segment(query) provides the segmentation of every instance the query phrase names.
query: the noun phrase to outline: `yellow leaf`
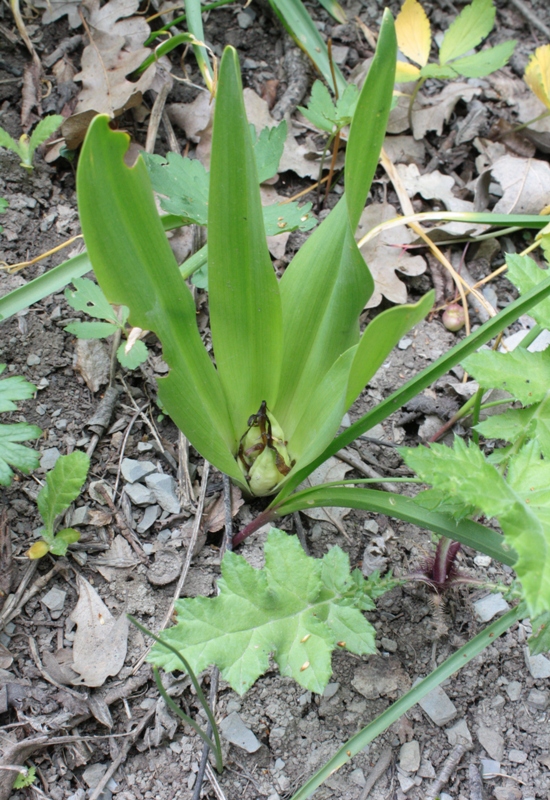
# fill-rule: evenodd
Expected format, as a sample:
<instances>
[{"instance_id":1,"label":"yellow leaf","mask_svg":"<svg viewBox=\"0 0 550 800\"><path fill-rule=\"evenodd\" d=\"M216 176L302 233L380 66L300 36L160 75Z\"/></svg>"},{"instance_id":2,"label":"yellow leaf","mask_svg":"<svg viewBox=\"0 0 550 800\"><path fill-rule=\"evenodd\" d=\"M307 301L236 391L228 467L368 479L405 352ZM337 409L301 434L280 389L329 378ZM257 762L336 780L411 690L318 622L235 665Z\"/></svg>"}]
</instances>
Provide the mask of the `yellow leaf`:
<instances>
[{"instance_id":1,"label":"yellow leaf","mask_svg":"<svg viewBox=\"0 0 550 800\"><path fill-rule=\"evenodd\" d=\"M401 9L395 21L395 28L399 50L412 61L424 67L428 61L431 43L430 23L423 8L417 0L405 0Z\"/></svg>"},{"instance_id":2,"label":"yellow leaf","mask_svg":"<svg viewBox=\"0 0 550 800\"><path fill-rule=\"evenodd\" d=\"M420 69L416 66L412 64L397 60L395 80L396 83L404 83L417 80L420 76Z\"/></svg>"},{"instance_id":3,"label":"yellow leaf","mask_svg":"<svg viewBox=\"0 0 550 800\"><path fill-rule=\"evenodd\" d=\"M524 79L530 88L536 96L546 107L550 109L550 44L539 47L531 57L524 74Z\"/></svg>"},{"instance_id":4,"label":"yellow leaf","mask_svg":"<svg viewBox=\"0 0 550 800\"><path fill-rule=\"evenodd\" d=\"M29 559L34 560L41 558L49 552L49 547L45 541L39 540L32 545L26 552L25 554Z\"/></svg>"}]
</instances>

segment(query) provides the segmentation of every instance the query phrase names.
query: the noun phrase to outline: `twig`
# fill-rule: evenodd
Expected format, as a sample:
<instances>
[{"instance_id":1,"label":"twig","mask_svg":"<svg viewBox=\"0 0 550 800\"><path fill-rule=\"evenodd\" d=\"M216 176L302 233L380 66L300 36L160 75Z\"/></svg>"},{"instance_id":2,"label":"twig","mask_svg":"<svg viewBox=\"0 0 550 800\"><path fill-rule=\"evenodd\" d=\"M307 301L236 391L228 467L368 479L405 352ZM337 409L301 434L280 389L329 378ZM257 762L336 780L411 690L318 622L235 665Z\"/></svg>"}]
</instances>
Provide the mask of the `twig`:
<instances>
[{"instance_id":1,"label":"twig","mask_svg":"<svg viewBox=\"0 0 550 800\"><path fill-rule=\"evenodd\" d=\"M206 768L206 774L212 787L214 793L219 800L227 800L225 795L220 786L216 776L209 763L207 763Z\"/></svg>"},{"instance_id":2,"label":"twig","mask_svg":"<svg viewBox=\"0 0 550 800\"><path fill-rule=\"evenodd\" d=\"M121 469L122 459L123 461L126 446L129 435L133 426L140 415L149 404L149 401L140 408L136 406L137 409L129 422L122 441L117 472L113 493L113 497L116 497L120 480Z\"/></svg>"},{"instance_id":3,"label":"twig","mask_svg":"<svg viewBox=\"0 0 550 800\"><path fill-rule=\"evenodd\" d=\"M387 481L379 472L369 465L364 463L361 459L357 458L351 454L349 450L341 450L336 453L336 457L343 462L348 464L367 478L380 479L380 483L384 483L384 487L387 491L396 493L399 491L396 485Z\"/></svg>"},{"instance_id":4,"label":"twig","mask_svg":"<svg viewBox=\"0 0 550 800\"><path fill-rule=\"evenodd\" d=\"M375 784L386 771L390 765L392 757L392 749L389 747L383 750L374 766L367 777L366 782L359 800L367 800L368 796Z\"/></svg>"},{"instance_id":5,"label":"twig","mask_svg":"<svg viewBox=\"0 0 550 800\"><path fill-rule=\"evenodd\" d=\"M546 38L550 39L550 28L543 23L540 19L526 4L523 0L509 0L516 8L528 21L532 25L542 32Z\"/></svg>"},{"instance_id":6,"label":"twig","mask_svg":"<svg viewBox=\"0 0 550 800\"><path fill-rule=\"evenodd\" d=\"M10 621L19 614L28 601L46 586L53 577L62 570L67 569L67 562L63 559L58 559L50 571L37 579L31 587L25 593L25 588L28 584L38 565L38 561L32 561L29 565L26 573L16 594L9 597L0 616L0 630ZM13 601L9 601L13 596Z\"/></svg>"},{"instance_id":7,"label":"twig","mask_svg":"<svg viewBox=\"0 0 550 800\"><path fill-rule=\"evenodd\" d=\"M470 749L470 745L463 740L458 742L453 748L451 752L444 762L439 774L427 791L425 796L425 800L434 800L439 794L442 788L446 785L450 778L457 768L460 761L467 750Z\"/></svg>"},{"instance_id":8,"label":"twig","mask_svg":"<svg viewBox=\"0 0 550 800\"><path fill-rule=\"evenodd\" d=\"M172 616L177 599L179 599L190 566L201 525L210 467L209 463L205 461L204 466L201 490L196 513L195 520L186 556L173 597L160 629L160 631L164 630L168 624ZM134 667L132 672L135 674L144 662L149 652L150 648L149 646L143 655L142 655Z\"/></svg>"},{"instance_id":9,"label":"twig","mask_svg":"<svg viewBox=\"0 0 550 800\"><path fill-rule=\"evenodd\" d=\"M181 498L184 508L190 509L194 509L195 505L195 500L193 486L189 470L189 444L188 440L183 433L179 430L178 445L178 481L180 486Z\"/></svg>"},{"instance_id":10,"label":"twig","mask_svg":"<svg viewBox=\"0 0 550 800\"><path fill-rule=\"evenodd\" d=\"M305 532L300 515L300 512L293 512L293 520L297 535L303 549L305 553L309 556L310 552L306 537Z\"/></svg>"},{"instance_id":11,"label":"twig","mask_svg":"<svg viewBox=\"0 0 550 800\"><path fill-rule=\"evenodd\" d=\"M481 777L478 770L474 764L469 764L469 782L470 800L483 800L483 789Z\"/></svg>"},{"instance_id":12,"label":"twig","mask_svg":"<svg viewBox=\"0 0 550 800\"><path fill-rule=\"evenodd\" d=\"M145 148L146 153L153 153L160 123L168 95L172 87L172 80L165 80L160 89L155 99L151 113L148 127Z\"/></svg>"},{"instance_id":13,"label":"twig","mask_svg":"<svg viewBox=\"0 0 550 800\"><path fill-rule=\"evenodd\" d=\"M116 507L105 486L97 484L96 489L102 496L114 516L123 536L124 536L142 563L149 565L149 560L142 548L134 532L129 526L121 512Z\"/></svg>"}]
</instances>

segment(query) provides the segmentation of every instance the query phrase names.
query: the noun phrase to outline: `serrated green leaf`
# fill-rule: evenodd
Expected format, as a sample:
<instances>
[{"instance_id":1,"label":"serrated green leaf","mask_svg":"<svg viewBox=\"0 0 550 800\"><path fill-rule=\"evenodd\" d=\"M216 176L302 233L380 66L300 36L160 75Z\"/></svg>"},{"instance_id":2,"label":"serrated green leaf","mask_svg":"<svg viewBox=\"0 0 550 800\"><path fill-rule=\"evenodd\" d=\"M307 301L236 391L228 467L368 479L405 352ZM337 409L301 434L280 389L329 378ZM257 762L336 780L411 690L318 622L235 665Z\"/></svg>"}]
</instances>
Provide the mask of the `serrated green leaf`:
<instances>
[{"instance_id":1,"label":"serrated green leaf","mask_svg":"<svg viewBox=\"0 0 550 800\"><path fill-rule=\"evenodd\" d=\"M127 343L123 341L117 350L117 357L121 365L127 369L135 369L147 360L148 354L147 347L143 341L137 339L127 353L126 351Z\"/></svg>"},{"instance_id":2,"label":"serrated green leaf","mask_svg":"<svg viewBox=\"0 0 550 800\"><path fill-rule=\"evenodd\" d=\"M161 637L180 650L197 673L213 662L220 668L222 675L238 693L243 694L267 668L271 653L283 674L289 676L311 691L322 692L331 675L331 652L341 641L347 649L358 654L374 653L374 629L358 610L347 605L345 593L354 586L347 566L347 581L343 580L343 560L335 553L328 561L339 570L338 589L323 584L323 562L336 548L320 560L306 556L297 538L273 528L269 534L265 547L265 568L256 571L242 557L230 552L224 556L218 597L179 600L176 604L178 624L162 633ZM180 667L174 655L155 644L148 659L169 671Z\"/></svg>"},{"instance_id":3,"label":"serrated green leaf","mask_svg":"<svg viewBox=\"0 0 550 800\"><path fill-rule=\"evenodd\" d=\"M451 24L444 37L439 54L440 62L444 64L463 55L478 45L491 31L493 27L496 13L492 0L474 0L471 4L465 7L458 16Z\"/></svg>"},{"instance_id":4,"label":"serrated green leaf","mask_svg":"<svg viewBox=\"0 0 550 800\"><path fill-rule=\"evenodd\" d=\"M7 149L19 155L20 149L18 144L6 130L0 127L0 147Z\"/></svg>"},{"instance_id":5,"label":"serrated green leaf","mask_svg":"<svg viewBox=\"0 0 550 800\"><path fill-rule=\"evenodd\" d=\"M115 333L119 328L119 326L108 322L83 322L77 321L64 327L64 330L71 334L79 339L98 339L105 338Z\"/></svg>"},{"instance_id":6,"label":"serrated green leaf","mask_svg":"<svg viewBox=\"0 0 550 800\"><path fill-rule=\"evenodd\" d=\"M251 131L259 182L261 183L273 177L277 172L283 151L287 133L287 124L284 119L277 126L271 127L265 127L257 138L254 126L251 123Z\"/></svg>"},{"instance_id":7,"label":"serrated green leaf","mask_svg":"<svg viewBox=\"0 0 550 800\"><path fill-rule=\"evenodd\" d=\"M9 486L14 475L10 465L27 474L39 466L39 455L32 449L16 443L38 438L42 433L41 429L36 426L22 422L11 424L0 424L0 485Z\"/></svg>"},{"instance_id":8,"label":"serrated green leaf","mask_svg":"<svg viewBox=\"0 0 550 800\"><path fill-rule=\"evenodd\" d=\"M550 650L550 610L532 620L532 628L533 632L528 640L529 648L531 655L546 653Z\"/></svg>"},{"instance_id":9,"label":"serrated green leaf","mask_svg":"<svg viewBox=\"0 0 550 800\"><path fill-rule=\"evenodd\" d=\"M329 92L325 84L317 79L312 86L310 98L307 108L299 106L298 109L315 127L328 133L332 133L335 125L334 120L336 116L336 110Z\"/></svg>"},{"instance_id":10,"label":"serrated green leaf","mask_svg":"<svg viewBox=\"0 0 550 800\"><path fill-rule=\"evenodd\" d=\"M101 288L94 282L86 278L77 278L72 281L75 287L75 292L68 288L65 291L65 297L69 305L75 310L85 312L94 318L107 320L118 326L119 322L115 312L107 300Z\"/></svg>"},{"instance_id":11,"label":"serrated green leaf","mask_svg":"<svg viewBox=\"0 0 550 800\"><path fill-rule=\"evenodd\" d=\"M528 256L521 256L513 254L506 254L507 273L505 273L508 278L516 287L522 295L534 288L548 277L550 273L548 269L542 269L537 265L535 261ZM550 297L535 305L530 309L529 314L543 327L550 329Z\"/></svg>"},{"instance_id":12,"label":"serrated green leaf","mask_svg":"<svg viewBox=\"0 0 550 800\"><path fill-rule=\"evenodd\" d=\"M462 364L466 370L474 376L480 385L489 388L498 388L508 392L525 406L541 401L545 397L550 385L550 349L539 352L531 352L523 348L517 348L511 352L500 353L489 350L483 350L470 356L463 360Z\"/></svg>"},{"instance_id":13,"label":"serrated green leaf","mask_svg":"<svg viewBox=\"0 0 550 800\"><path fill-rule=\"evenodd\" d=\"M36 390L36 386L21 376L14 376L0 380L0 412L4 412L16 410L16 401L23 400L31 398ZM0 376L4 371L7 364L0 364Z\"/></svg>"},{"instance_id":14,"label":"serrated green leaf","mask_svg":"<svg viewBox=\"0 0 550 800\"><path fill-rule=\"evenodd\" d=\"M82 486L86 479L91 459L83 452L75 451L68 455L59 457L53 469L46 474L46 483L38 494L37 501L38 510L44 522L45 534L53 534L55 520L79 496Z\"/></svg>"},{"instance_id":15,"label":"serrated green leaf","mask_svg":"<svg viewBox=\"0 0 550 800\"><path fill-rule=\"evenodd\" d=\"M185 158L176 153L170 152L166 157L150 154L142 154L149 174L154 191L161 195L160 200L161 207L168 212L182 217L185 222L206 225L208 220L208 204L209 176L207 171L198 159Z\"/></svg>"},{"instance_id":16,"label":"serrated green leaf","mask_svg":"<svg viewBox=\"0 0 550 800\"><path fill-rule=\"evenodd\" d=\"M471 78L478 78L486 76L506 65L514 50L516 43L515 39L481 51L472 55L457 59L452 61L452 67L460 75Z\"/></svg>"},{"instance_id":17,"label":"serrated green leaf","mask_svg":"<svg viewBox=\"0 0 550 800\"><path fill-rule=\"evenodd\" d=\"M548 392L543 401L534 404L524 409L510 409L500 414L489 417L474 427L486 438L502 439L513 444L521 438L526 439L536 438L544 455L550 458L550 396ZM503 454L500 450L496 453L507 457L508 450ZM491 463L497 463L495 459L491 458Z\"/></svg>"},{"instance_id":18,"label":"serrated green leaf","mask_svg":"<svg viewBox=\"0 0 550 800\"><path fill-rule=\"evenodd\" d=\"M354 115L359 95L359 91L356 85L352 83L346 89L339 99L336 104L336 118L338 121L338 126L350 124Z\"/></svg>"},{"instance_id":19,"label":"serrated green leaf","mask_svg":"<svg viewBox=\"0 0 550 800\"><path fill-rule=\"evenodd\" d=\"M31 161L37 147L47 140L61 125L64 121L64 117L60 115L50 115L43 118L36 126L31 135L29 143L29 156Z\"/></svg>"}]
</instances>

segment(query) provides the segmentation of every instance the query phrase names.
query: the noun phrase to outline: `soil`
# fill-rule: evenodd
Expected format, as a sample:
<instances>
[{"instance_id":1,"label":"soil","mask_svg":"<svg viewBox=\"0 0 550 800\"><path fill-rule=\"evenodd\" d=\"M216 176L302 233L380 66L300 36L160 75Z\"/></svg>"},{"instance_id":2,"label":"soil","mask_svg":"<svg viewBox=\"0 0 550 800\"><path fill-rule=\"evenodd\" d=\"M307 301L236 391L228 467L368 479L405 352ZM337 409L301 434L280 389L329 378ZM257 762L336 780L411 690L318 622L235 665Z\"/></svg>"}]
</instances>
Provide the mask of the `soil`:
<instances>
[{"instance_id":1,"label":"soil","mask_svg":"<svg viewBox=\"0 0 550 800\"><path fill-rule=\"evenodd\" d=\"M145 512L121 493L120 464L123 457L154 462L158 469L183 481L177 464L184 450L176 428L156 407L154 374L162 374L161 346L152 341L147 366L129 373L119 368L114 382L120 393L109 425L94 449L89 479L75 507L89 506L81 540L66 559L43 558L30 581L57 569L0 635L0 746L6 748L26 738L44 734L51 744L32 751L27 762L37 767L37 786L12 792L14 800L33 797L80 800L91 796L99 774L115 762L119 764L101 798L177 800L192 798L201 756L201 739L165 709L147 664L140 665L146 650L144 637L131 626L125 665L99 688L72 687L58 664L72 651L76 628L70 617L77 603L79 574L92 584L114 617L130 612L154 632L160 628L173 596L178 570L167 585L150 566L166 549L179 564L185 558L194 517L192 504L185 504L179 517L164 511L146 532L136 533ZM223 740L225 769L218 782L225 798L288 798L347 740L482 628L473 603L488 591L461 587L438 602L422 584L409 583L383 596L368 617L376 629L379 655L366 658L340 652L333 656L333 676L324 696L313 695L272 669L242 698L220 680L215 709L218 721L235 711L261 744L253 753ZM391 761L368 795L374 800L423 798L455 746L451 728L464 720L472 742L442 789L447 800L550 798L550 732L547 709L533 706L531 690L549 691L548 679L533 678L524 651L530 626L527 620L513 628L442 686L457 709L453 720L438 728L418 705L321 786L314 797L360 800L368 774L388 747ZM38 387L36 399L20 403L20 409L2 420L36 423L44 432L35 449L63 454L90 447L94 433L87 426L104 396L105 384L92 392L78 368L76 340L63 327L78 317L61 293L49 297L1 324L0 361L8 364L7 374L23 375ZM73 167L62 159L49 166L40 155L30 176L18 167L16 158L2 150L0 154L0 195L10 203L2 218L1 258L10 264L33 258L79 232ZM402 576L423 565L434 549L428 532L378 515L351 512L338 523L300 516L310 554L319 558L336 544L349 553L352 566L376 565ZM289 40L265 5L250 5L251 24L243 28L237 5L210 11L205 34L215 50L230 42L239 49L245 84L262 94L276 80L279 100L291 78L283 68ZM400 410L371 434L377 441L359 439L351 453L389 479L404 470L394 445L426 441L459 407L461 400L454 388L462 376L459 370L424 394L422 403ZM388 358L349 415L351 422L457 342L436 314L416 328ZM0 490L13 552L11 591L15 591L30 567L24 555L41 523L34 502L45 471L41 466L32 476L17 475L11 487ZM25 49L9 42L0 28L0 124L18 137L23 71L28 60ZM544 39L509 0L500 0L491 45L516 36L519 45L503 76L521 77L529 55ZM440 136L428 132L425 161L417 165L467 177L477 154L472 143L441 148L469 111L461 101ZM219 572L221 532L202 534L182 596L212 595ZM342 68L345 74L371 53L352 23L339 27L316 3L307 6L323 35L348 48ZM460 569L475 578L511 583L512 572L464 547L458 558ZM78 244L14 275L0 274L2 295L78 252ZM40 56L46 56L73 34L64 18L46 27L35 24L32 33ZM112 542L130 527L145 553L142 561L124 549L126 561L104 562ZM380 3L347 1L345 11L377 31L381 14ZM480 82L489 125L501 115L513 122L515 110L496 99L488 84ZM445 30L457 10L451 2L423 3L435 30ZM191 716L205 718L187 678L171 687ZM483 780L483 795L476 790L469 769L489 757L499 762L498 775ZM90 483L101 480L118 489L116 515L100 504ZM417 741L421 756L420 768L408 774L400 770L403 744ZM255 567L261 565L265 530L245 542L240 551ZM403 278L412 302L433 285L431 273ZM189 467L196 499L206 474L200 457L191 449ZM370 200L399 202L380 171ZM222 476L210 469L206 491L207 505L222 496ZM233 521L235 532L259 513L261 503L241 507ZM276 189L290 195L308 184L285 172ZM537 19L550 26L550 11L545 0L531 0L529 7ZM138 142L145 142L146 123L127 114L124 120ZM65 593L61 610L55 613L42 601L53 587ZM504 278L492 283L500 306L514 295ZM197 92L176 83L169 101L189 102ZM277 268L283 269L304 236L292 235ZM55 86L46 110L60 112L63 101ZM368 697L356 690L365 676L371 676ZM165 154L167 146L161 126L155 151ZM298 521L288 518L280 526L292 534ZM217 796L206 779L200 797ZM1 26L16 30L5 8ZM136 737L125 736L142 721L145 729ZM109 343L100 343L100 352L109 364ZM201 80L188 58L191 81ZM442 84L431 82L425 92L438 92ZM417 199L415 204L427 211L434 206ZM69 56L78 69L80 50ZM205 673L202 684L208 690L212 677ZM432 156L446 149L445 160Z\"/></svg>"}]
</instances>

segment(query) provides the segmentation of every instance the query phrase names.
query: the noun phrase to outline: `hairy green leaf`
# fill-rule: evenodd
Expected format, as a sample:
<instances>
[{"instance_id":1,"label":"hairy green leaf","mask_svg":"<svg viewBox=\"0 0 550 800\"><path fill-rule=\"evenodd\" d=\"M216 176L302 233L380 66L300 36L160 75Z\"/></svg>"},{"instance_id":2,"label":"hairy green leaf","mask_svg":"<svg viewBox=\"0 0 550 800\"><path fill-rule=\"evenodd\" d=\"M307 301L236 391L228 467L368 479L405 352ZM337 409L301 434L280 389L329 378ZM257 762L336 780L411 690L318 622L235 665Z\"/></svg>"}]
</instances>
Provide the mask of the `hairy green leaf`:
<instances>
[{"instance_id":1,"label":"hairy green leaf","mask_svg":"<svg viewBox=\"0 0 550 800\"><path fill-rule=\"evenodd\" d=\"M501 353L490 350L483 350L470 356L463 360L462 364L467 371L473 375L480 384L488 388L498 388L510 393L514 399L519 400L524 406L543 400L550 385L550 349L538 352L531 352L523 348L517 348L511 352Z\"/></svg>"},{"instance_id":2,"label":"hairy green leaf","mask_svg":"<svg viewBox=\"0 0 550 800\"><path fill-rule=\"evenodd\" d=\"M339 100L333 101L327 88L321 81L317 80L313 84L308 108L298 107L301 112L315 127L328 133L332 133L346 125L350 124L356 107L359 94L357 87L353 84L348 85Z\"/></svg>"},{"instance_id":3,"label":"hairy green leaf","mask_svg":"<svg viewBox=\"0 0 550 800\"><path fill-rule=\"evenodd\" d=\"M452 66L457 73L466 77L475 78L483 77L492 73L506 65L514 50L516 43L515 39L481 51L472 55L457 59L452 62Z\"/></svg>"},{"instance_id":4,"label":"hairy green leaf","mask_svg":"<svg viewBox=\"0 0 550 800\"><path fill-rule=\"evenodd\" d=\"M112 307L107 300L101 288L94 282L86 278L77 278L72 281L75 287L75 292L68 287L64 293L67 301L72 308L78 311L82 311L93 317L100 319L107 320L119 326L119 321Z\"/></svg>"},{"instance_id":5,"label":"hairy green leaf","mask_svg":"<svg viewBox=\"0 0 550 800\"><path fill-rule=\"evenodd\" d=\"M510 409L500 414L489 417L476 425L476 430L487 438L501 439L514 444L520 439L524 440L536 438L544 455L550 458L550 391L542 401L522 409Z\"/></svg>"},{"instance_id":6,"label":"hairy green leaf","mask_svg":"<svg viewBox=\"0 0 550 800\"><path fill-rule=\"evenodd\" d=\"M425 79L429 78L443 80L452 80L457 78L458 74L452 65L430 63L421 68L420 76Z\"/></svg>"},{"instance_id":7,"label":"hairy green leaf","mask_svg":"<svg viewBox=\"0 0 550 800\"><path fill-rule=\"evenodd\" d=\"M508 268L506 275L511 282L517 287L521 295L533 289L550 275L548 268L541 269L534 260L527 256L521 256L514 254L506 254L506 263ZM546 298L545 300L537 304L530 309L530 315L543 327L550 329L550 298Z\"/></svg>"},{"instance_id":8,"label":"hairy green leaf","mask_svg":"<svg viewBox=\"0 0 550 800\"><path fill-rule=\"evenodd\" d=\"M167 212L181 216L184 222L206 225L208 220L208 204L209 176L207 171L198 159L185 158L176 153L170 152L165 157L146 153L142 155L146 164L154 191L161 195L160 200L161 207Z\"/></svg>"},{"instance_id":9,"label":"hairy green leaf","mask_svg":"<svg viewBox=\"0 0 550 800\"><path fill-rule=\"evenodd\" d=\"M11 136L6 130L0 127L0 147L7 149L17 154L19 154L20 149L18 144Z\"/></svg>"},{"instance_id":10,"label":"hairy green leaf","mask_svg":"<svg viewBox=\"0 0 550 800\"><path fill-rule=\"evenodd\" d=\"M322 692L331 675L331 652L338 646L359 654L375 653L374 629L357 608L366 601L368 609L374 606L369 600L369 583L355 573L350 574L349 557L335 546L321 560L306 556L297 538L272 528L265 546L265 568L254 570L244 558L231 552L226 553L222 562L222 576L218 583L218 597L185 599L175 602L179 622L160 636L183 653L196 673L211 664L217 664L222 675L239 694L244 693L269 666L270 653L279 666L282 675L290 676L310 691ZM177 657L155 644L148 659L169 671L180 667Z\"/></svg>"},{"instance_id":11,"label":"hairy green leaf","mask_svg":"<svg viewBox=\"0 0 550 800\"><path fill-rule=\"evenodd\" d=\"M38 438L42 433L41 429L36 426L22 422L11 424L0 424L0 485L9 486L13 477L13 472L10 466L14 467L26 474L37 468L39 464L39 454L32 449L15 443Z\"/></svg>"},{"instance_id":12,"label":"hairy green leaf","mask_svg":"<svg viewBox=\"0 0 550 800\"><path fill-rule=\"evenodd\" d=\"M492 0L474 0L471 4L465 7L452 23L445 34L439 53L440 62L444 64L463 55L478 45L491 31L493 27L496 13Z\"/></svg>"},{"instance_id":13,"label":"hairy green leaf","mask_svg":"<svg viewBox=\"0 0 550 800\"><path fill-rule=\"evenodd\" d=\"M83 452L75 451L70 454L59 458L54 467L46 476L46 483L38 494L37 501L38 509L45 525L44 538L52 535L56 518L67 509L72 502L79 496L82 486L86 479L91 459Z\"/></svg>"},{"instance_id":14,"label":"hairy green leaf","mask_svg":"<svg viewBox=\"0 0 550 800\"><path fill-rule=\"evenodd\" d=\"M31 398L36 390L36 386L21 376L14 376L0 380L0 412L14 411L17 408L16 401L23 400ZM6 364L0 364L0 376L6 368Z\"/></svg>"}]
</instances>

